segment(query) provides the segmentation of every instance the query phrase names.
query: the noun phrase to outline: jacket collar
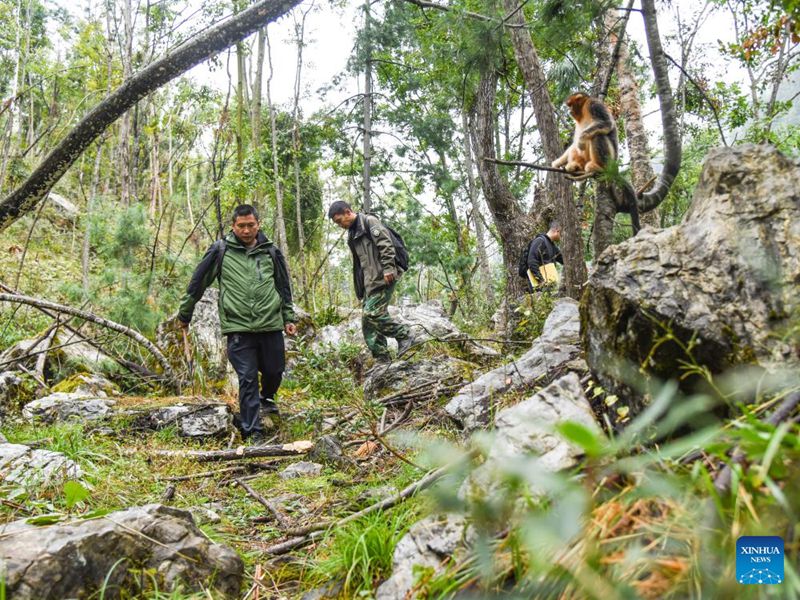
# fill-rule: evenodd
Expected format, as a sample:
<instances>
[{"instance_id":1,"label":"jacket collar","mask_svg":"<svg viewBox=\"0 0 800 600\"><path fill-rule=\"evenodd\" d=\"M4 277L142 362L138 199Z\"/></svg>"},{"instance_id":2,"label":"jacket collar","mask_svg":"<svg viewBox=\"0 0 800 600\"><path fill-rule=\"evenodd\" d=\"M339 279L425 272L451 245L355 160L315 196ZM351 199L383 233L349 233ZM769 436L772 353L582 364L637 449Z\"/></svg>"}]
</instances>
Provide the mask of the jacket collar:
<instances>
[{"instance_id":1,"label":"jacket collar","mask_svg":"<svg viewBox=\"0 0 800 600\"><path fill-rule=\"evenodd\" d=\"M349 229L348 232L349 239L353 240L357 239L365 234L365 230L364 215L359 212L354 222Z\"/></svg>"},{"instance_id":2,"label":"jacket collar","mask_svg":"<svg viewBox=\"0 0 800 600\"><path fill-rule=\"evenodd\" d=\"M253 250L260 247L271 245L273 242L269 240L263 232L262 230L258 232L255 246L251 248L246 248L231 229L226 236L226 241L230 246L240 248L246 250Z\"/></svg>"}]
</instances>

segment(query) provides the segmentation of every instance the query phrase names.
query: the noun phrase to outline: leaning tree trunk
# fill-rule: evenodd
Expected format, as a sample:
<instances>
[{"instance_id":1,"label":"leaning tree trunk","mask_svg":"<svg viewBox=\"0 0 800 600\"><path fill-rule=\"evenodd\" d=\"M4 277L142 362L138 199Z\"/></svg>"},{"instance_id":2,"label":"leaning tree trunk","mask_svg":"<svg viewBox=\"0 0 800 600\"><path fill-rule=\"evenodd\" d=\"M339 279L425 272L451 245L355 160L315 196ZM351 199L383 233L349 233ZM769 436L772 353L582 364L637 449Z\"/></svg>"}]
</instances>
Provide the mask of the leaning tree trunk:
<instances>
[{"instance_id":1,"label":"leaning tree trunk","mask_svg":"<svg viewBox=\"0 0 800 600\"><path fill-rule=\"evenodd\" d=\"M139 100L202 61L211 57L281 16L301 0L262 0L221 24L210 29L161 59L152 63L125 82L114 92L89 112L51 152L21 186L0 203L0 232L6 228L18 218L38 205L54 185L81 154L104 130Z\"/></svg>"},{"instance_id":2,"label":"leaning tree trunk","mask_svg":"<svg viewBox=\"0 0 800 600\"><path fill-rule=\"evenodd\" d=\"M509 29L517 62L530 95L538 129L547 161L552 162L562 154L563 148L557 125L555 109L547 89L547 80L529 31L525 26L524 11L519 9L517 0L504 0L504 7L508 14L512 15L508 20L511 26ZM547 218L551 206L562 227L562 237L561 248L564 259L564 287L567 295L574 298L579 297L587 277L579 217L573 198L571 183L560 174L549 173L546 180L550 198L549 207L534 206L533 211L542 219ZM539 229L545 229L544 224L539 222Z\"/></svg>"},{"instance_id":3,"label":"leaning tree trunk","mask_svg":"<svg viewBox=\"0 0 800 600\"><path fill-rule=\"evenodd\" d=\"M274 72L268 30L264 29L269 68L269 74L266 84L266 95L270 120L271 136L272 171L276 205L275 220L275 230L274 234L277 244L284 256L289 256L284 210L283 190L278 157L276 115L276 110L271 98L271 84Z\"/></svg>"},{"instance_id":4,"label":"leaning tree trunk","mask_svg":"<svg viewBox=\"0 0 800 600\"><path fill-rule=\"evenodd\" d=\"M480 212L481 210L478 195L478 191L474 176L472 151L467 113L462 111L462 126L464 141L464 164L467 177L468 193L473 213L473 220L475 224L476 243L478 259L481 277L481 285L484 296L490 305L494 305L494 294L492 286L491 270L486 250L485 234Z\"/></svg>"},{"instance_id":5,"label":"leaning tree trunk","mask_svg":"<svg viewBox=\"0 0 800 600\"><path fill-rule=\"evenodd\" d=\"M642 0L642 10L651 66L653 70L659 102L662 122L664 150L664 164L658 179L653 187L639 197L639 212L643 213L656 208L665 198L680 168L682 147L668 73L666 58L661 45L654 0Z\"/></svg>"},{"instance_id":6,"label":"leaning tree trunk","mask_svg":"<svg viewBox=\"0 0 800 600\"><path fill-rule=\"evenodd\" d=\"M506 291L507 298L513 301L527 291L524 279L519 277L517 271L517 259L529 241L532 223L530 217L523 212L507 183L501 175L496 164L487 160L495 158L495 104L497 77L496 73L491 67L482 73L475 100L474 135L478 167L485 199L493 216L501 241L507 282Z\"/></svg>"},{"instance_id":7,"label":"leaning tree trunk","mask_svg":"<svg viewBox=\"0 0 800 600\"><path fill-rule=\"evenodd\" d=\"M645 192L654 180L654 172L651 162L647 133L643 121L637 81L630 67L627 41L623 38L620 43L617 66L617 71L619 91L619 101L625 125L626 141L631 160L631 173L633 185L637 192ZM641 215L641 224L659 228L660 223L657 207Z\"/></svg>"}]
</instances>

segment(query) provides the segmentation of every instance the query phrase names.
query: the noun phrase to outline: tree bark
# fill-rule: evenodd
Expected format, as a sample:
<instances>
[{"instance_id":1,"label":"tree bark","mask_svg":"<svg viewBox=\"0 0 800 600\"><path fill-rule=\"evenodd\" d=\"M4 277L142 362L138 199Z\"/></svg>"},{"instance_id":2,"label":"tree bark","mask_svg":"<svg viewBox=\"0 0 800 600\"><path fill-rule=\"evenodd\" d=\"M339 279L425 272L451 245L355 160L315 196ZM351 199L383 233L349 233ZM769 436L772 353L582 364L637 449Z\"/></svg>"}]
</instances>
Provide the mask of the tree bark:
<instances>
[{"instance_id":1,"label":"tree bark","mask_svg":"<svg viewBox=\"0 0 800 600\"><path fill-rule=\"evenodd\" d=\"M273 69L271 53L271 48L268 33L265 27L264 31L269 65L269 75L267 80L266 89L267 100L269 112L271 132L271 139L273 170L273 184L275 191L276 200L275 233L276 241L284 256L288 256L288 246L285 222L281 175L279 166L277 142L277 132L275 108L271 99L271 83L273 76Z\"/></svg>"},{"instance_id":2,"label":"tree bark","mask_svg":"<svg viewBox=\"0 0 800 600\"><path fill-rule=\"evenodd\" d=\"M531 219L522 210L516 199L512 194L497 165L485 159L495 157L495 106L497 74L491 67L482 73L475 99L474 135L478 161L478 171L481 179L484 196L495 221L501 242L507 281L506 294L510 300L514 300L528 291L524 279L519 277L517 271L518 257L527 245L531 236Z\"/></svg>"},{"instance_id":3,"label":"tree bark","mask_svg":"<svg viewBox=\"0 0 800 600\"><path fill-rule=\"evenodd\" d=\"M371 0L367 0L364 5L365 16L364 37L366 46L365 55L365 84L363 102L364 117L363 122L363 195L362 208L364 212L371 212L371 161L372 155L371 132L372 108L372 74L370 28L370 4Z\"/></svg>"},{"instance_id":4,"label":"tree bark","mask_svg":"<svg viewBox=\"0 0 800 600\"><path fill-rule=\"evenodd\" d=\"M263 76L263 68L265 56L265 28L261 28L258 33L257 41L255 73L253 80L250 108L251 122L251 138L252 152L259 166L260 172L263 168L260 151L261 147L261 123ZM263 209L262 204L264 192L261 182L257 183L253 192L253 203L259 210Z\"/></svg>"},{"instance_id":5,"label":"tree bark","mask_svg":"<svg viewBox=\"0 0 800 600\"><path fill-rule=\"evenodd\" d=\"M131 132L131 112L126 110L122 116L119 131L119 141L118 148L120 155L120 200L124 206L129 206L132 195L132 181L133 177L132 160L133 160L130 136ZM123 69L123 81L127 82L133 74L132 66L133 28L131 0L122 0L122 14L123 30L121 40L120 56Z\"/></svg>"},{"instance_id":6,"label":"tree bark","mask_svg":"<svg viewBox=\"0 0 800 600\"><path fill-rule=\"evenodd\" d=\"M557 123L555 109L547 89L547 79L530 34L525 25L524 10L518 10L517 0L503 0L506 13L513 15L508 20L516 59L529 93L546 159L551 162L559 157L563 151ZM571 298L579 298L587 276L584 258L579 216L573 200L571 183L560 174L550 173L546 178L549 200L546 206L534 206L538 229L546 229L546 222L554 212L561 226L561 249L564 260L564 291Z\"/></svg>"},{"instance_id":7,"label":"tree bark","mask_svg":"<svg viewBox=\"0 0 800 600\"><path fill-rule=\"evenodd\" d=\"M80 155L109 125L115 121L139 100L197 64L211 57L279 17L297 4L301 0L262 0L247 9L181 46L175 51L152 63L125 82L107 98L90 111L50 153L22 185L0 203L0 232L6 228L18 218L36 206Z\"/></svg>"},{"instance_id":8,"label":"tree bark","mask_svg":"<svg viewBox=\"0 0 800 600\"><path fill-rule=\"evenodd\" d=\"M88 298L90 289L90 255L91 219L96 199L100 175L100 168L102 159L103 143L98 144L94 164L89 196L87 203L87 212L85 218L86 221L82 248L82 279L84 298Z\"/></svg>"},{"instance_id":9,"label":"tree bark","mask_svg":"<svg viewBox=\"0 0 800 600\"><path fill-rule=\"evenodd\" d=\"M631 173L634 190L645 192L645 186L653 180L654 174L650 158L650 150L646 130L644 126L640 101L638 84L629 64L630 60L627 41L623 38L620 44L617 65L617 72L619 91L619 100L625 127L627 145L631 161ZM656 227L660 226L658 210L654 209L640 216L642 225Z\"/></svg>"},{"instance_id":10,"label":"tree bark","mask_svg":"<svg viewBox=\"0 0 800 600\"><path fill-rule=\"evenodd\" d=\"M492 285L491 271L486 250L486 238L481 215L481 209L478 196L478 191L474 176L472 150L470 139L468 117L466 112L462 112L462 126L464 141L465 168L467 176L468 192L473 213L473 220L475 224L476 243L479 267L481 275L481 285L484 296L492 306L495 300Z\"/></svg>"},{"instance_id":11,"label":"tree bark","mask_svg":"<svg viewBox=\"0 0 800 600\"><path fill-rule=\"evenodd\" d=\"M295 182L295 211L297 242L298 246L297 259L300 264L300 285L298 289L302 290L303 299L307 300L308 292L305 253L306 247L302 207L301 168L300 162L301 150L300 123L301 121L300 102L301 81L306 18L313 6L313 4L303 13L300 25L296 27L297 59L294 91L292 143L293 149L293 166Z\"/></svg>"},{"instance_id":12,"label":"tree bark","mask_svg":"<svg viewBox=\"0 0 800 600\"><path fill-rule=\"evenodd\" d=\"M642 10L651 66L653 70L659 102L662 123L664 150L664 162L662 170L653 188L640 196L639 201L640 214L651 210L659 205L665 198L680 168L682 149L675 108L668 75L667 62L661 45L654 0L642 0Z\"/></svg>"}]
</instances>

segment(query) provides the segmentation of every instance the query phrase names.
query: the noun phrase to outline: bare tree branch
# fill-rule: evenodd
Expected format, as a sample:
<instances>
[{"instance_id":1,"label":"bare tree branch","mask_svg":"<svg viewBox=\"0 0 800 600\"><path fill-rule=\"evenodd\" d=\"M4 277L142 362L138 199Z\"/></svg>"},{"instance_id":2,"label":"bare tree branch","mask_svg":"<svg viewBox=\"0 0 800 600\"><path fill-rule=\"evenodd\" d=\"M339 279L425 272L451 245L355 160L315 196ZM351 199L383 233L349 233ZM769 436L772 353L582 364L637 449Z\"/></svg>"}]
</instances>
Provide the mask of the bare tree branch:
<instances>
[{"instance_id":1,"label":"bare tree branch","mask_svg":"<svg viewBox=\"0 0 800 600\"><path fill-rule=\"evenodd\" d=\"M50 153L22 185L0 203L0 232L39 203L87 147L109 126L139 100L199 63L211 57L281 16L297 4L301 0L261 0L236 16L196 37L134 75L88 113Z\"/></svg>"},{"instance_id":2,"label":"bare tree branch","mask_svg":"<svg viewBox=\"0 0 800 600\"><path fill-rule=\"evenodd\" d=\"M98 316L90 312L32 297L15 294L1 293L0 302L20 303L39 308L48 309L60 313L68 314L97 324L125 335L144 347L153 355L164 370L164 375L176 386L178 382L169 362L159 348L149 340L135 330L120 324Z\"/></svg>"}]
</instances>

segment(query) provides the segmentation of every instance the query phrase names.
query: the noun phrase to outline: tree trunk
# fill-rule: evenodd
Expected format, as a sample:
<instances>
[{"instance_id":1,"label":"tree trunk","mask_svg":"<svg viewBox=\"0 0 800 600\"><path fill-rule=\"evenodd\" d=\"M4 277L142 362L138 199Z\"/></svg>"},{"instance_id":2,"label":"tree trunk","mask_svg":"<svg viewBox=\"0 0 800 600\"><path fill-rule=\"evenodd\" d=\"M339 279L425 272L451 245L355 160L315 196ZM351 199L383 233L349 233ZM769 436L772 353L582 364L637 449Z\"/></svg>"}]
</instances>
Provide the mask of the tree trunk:
<instances>
[{"instance_id":1,"label":"tree trunk","mask_svg":"<svg viewBox=\"0 0 800 600\"><path fill-rule=\"evenodd\" d=\"M243 169L244 155L244 120L243 116L244 112L245 63L244 52L244 45L241 41L236 44L237 70L237 79L236 94L237 108L236 131L235 135L236 141L236 162L238 171L241 173Z\"/></svg>"},{"instance_id":2,"label":"tree trunk","mask_svg":"<svg viewBox=\"0 0 800 600\"><path fill-rule=\"evenodd\" d=\"M100 169L102 157L103 144L99 143L97 148L92 177L89 196L87 204L87 211L85 217L86 224L85 226L82 250L82 278L84 298L88 298L90 287L90 243L91 221L92 214L96 198L100 175Z\"/></svg>"},{"instance_id":3,"label":"tree trunk","mask_svg":"<svg viewBox=\"0 0 800 600\"><path fill-rule=\"evenodd\" d=\"M512 194L497 165L484 159L495 158L495 106L497 75L493 69L489 68L481 74L475 100L474 134L476 151L478 158L478 169L486 201L493 216L500 237L506 275L506 297L513 301L527 291L525 280L519 277L517 271L517 263L519 256L530 240L531 222L530 217L523 212L516 199Z\"/></svg>"},{"instance_id":4,"label":"tree trunk","mask_svg":"<svg viewBox=\"0 0 800 600\"><path fill-rule=\"evenodd\" d=\"M365 84L363 102L364 119L363 124L363 196L362 207L365 212L371 212L371 159L372 155L371 134L372 106L372 85L370 23L370 0L367 0L364 5L365 16L364 37L366 46L365 53Z\"/></svg>"},{"instance_id":5,"label":"tree trunk","mask_svg":"<svg viewBox=\"0 0 800 600\"><path fill-rule=\"evenodd\" d=\"M116 91L90 111L50 153L21 186L0 203L0 232L6 228L18 218L36 206L80 155L109 125L115 121L139 100L197 64L207 59L249 35L267 23L276 19L297 4L301 0L262 0L244 11L194 38L163 58L152 63L122 84Z\"/></svg>"},{"instance_id":6,"label":"tree trunk","mask_svg":"<svg viewBox=\"0 0 800 600\"><path fill-rule=\"evenodd\" d=\"M473 220L475 224L476 242L483 295L488 301L492 306L495 301L492 285L491 272L486 250L485 233L481 216L481 208L479 202L477 185L474 177L472 151L470 140L470 131L467 114L464 110L462 114L462 126L464 141L465 168L467 176L468 192L473 213Z\"/></svg>"},{"instance_id":7,"label":"tree trunk","mask_svg":"<svg viewBox=\"0 0 800 600\"><path fill-rule=\"evenodd\" d=\"M253 79L252 96L250 107L251 117L252 139L252 150L261 171L262 166L260 153L261 143L261 122L262 100L263 76L263 67L265 56L265 38L266 28L261 28L258 33L256 57L256 71ZM263 190L263 185L260 183L255 186L253 194L254 205L262 210Z\"/></svg>"},{"instance_id":8,"label":"tree trunk","mask_svg":"<svg viewBox=\"0 0 800 600\"><path fill-rule=\"evenodd\" d=\"M659 100L663 132L664 154L664 162L662 170L653 188L639 197L639 212L643 213L656 208L665 198L680 168L682 148L670 83L666 59L661 45L654 0L642 0L642 8L647 42Z\"/></svg>"},{"instance_id":9,"label":"tree trunk","mask_svg":"<svg viewBox=\"0 0 800 600\"><path fill-rule=\"evenodd\" d=\"M131 112L126 110L122 116L119 130L120 176L120 199L123 206L129 206L132 196L132 151L130 138L131 134ZM123 82L127 82L132 76L132 63L133 29L131 0L122 0L122 14L123 30L121 38L122 44L120 52L123 71Z\"/></svg>"},{"instance_id":10,"label":"tree trunk","mask_svg":"<svg viewBox=\"0 0 800 600\"><path fill-rule=\"evenodd\" d=\"M654 172L650 159L650 152L646 130L643 121L637 81L630 68L629 61L628 42L624 39L620 42L617 66L617 71L619 91L619 100L625 127L627 145L631 160L631 172L633 186L635 190L644 192L649 183L653 180ZM654 209L641 215L641 224L656 227L660 225L658 210Z\"/></svg>"},{"instance_id":11,"label":"tree trunk","mask_svg":"<svg viewBox=\"0 0 800 600\"><path fill-rule=\"evenodd\" d=\"M517 0L504 0L504 7L511 16L508 21L512 25L510 32L516 59L529 93L546 159L550 162L558 158L563 151L553 104L547 89L547 80L529 32L525 27L524 10L518 10ZM578 299L587 278L579 216L573 200L571 183L560 174L548 173L546 183L550 198L546 207L534 206L534 214L539 217L538 229L546 229L545 223L554 212L560 223L562 234L561 249L564 259L564 287L566 295Z\"/></svg>"},{"instance_id":12,"label":"tree trunk","mask_svg":"<svg viewBox=\"0 0 800 600\"><path fill-rule=\"evenodd\" d=\"M296 73L294 93L293 120L293 159L295 183L295 210L298 251L297 257L300 264L300 287L303 297L306 301L308 292L305 259L305 236L302 212L302 200L300 156L301 152L300 125L300 96L304 39L306 17L311 8L302 15L300 27L296 29L297 33L297 54Z\"/></svg>"},{"instance_id":13,"label":"tree trunk","mask_svg":"<svg viewBox=\"0 0 800 600\"><path fill-rule=\"evenodd\" d=\"M271 132L271 141L273 165L273 184L275 191L276 200L275 233L276 241L284 256L288 256L288 244L285 224L284 209L284 205L281 176L279 166L277 142L277 132L275 108L271 100L271 84L273 73L271 50L268 33L265 27L264 31L269 65L269 75L267 80L266 89L267 101L269 112Z\"/></svg>"}]
</instances>

